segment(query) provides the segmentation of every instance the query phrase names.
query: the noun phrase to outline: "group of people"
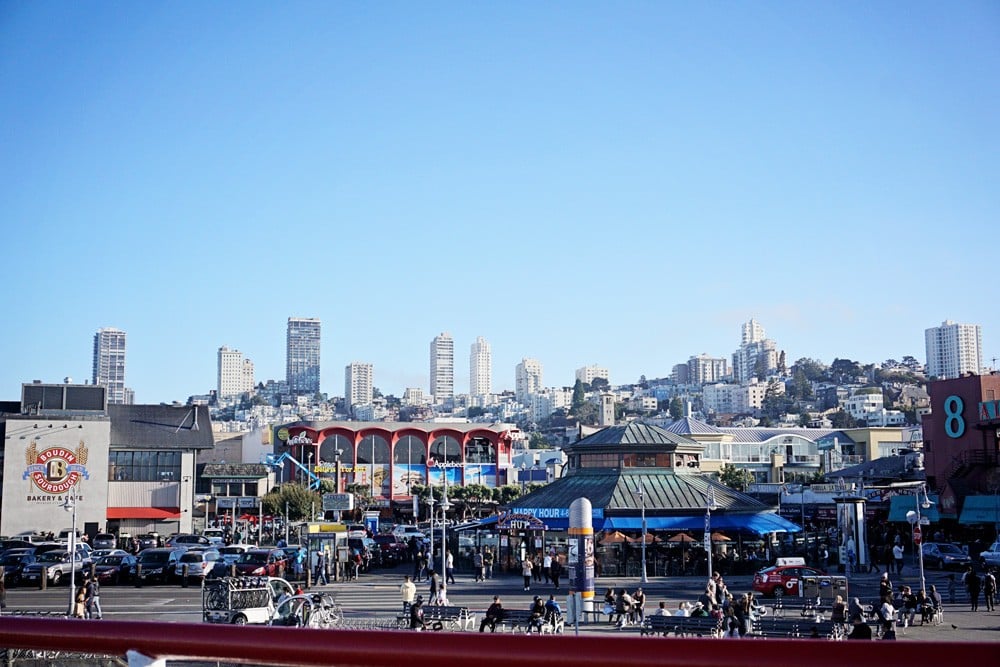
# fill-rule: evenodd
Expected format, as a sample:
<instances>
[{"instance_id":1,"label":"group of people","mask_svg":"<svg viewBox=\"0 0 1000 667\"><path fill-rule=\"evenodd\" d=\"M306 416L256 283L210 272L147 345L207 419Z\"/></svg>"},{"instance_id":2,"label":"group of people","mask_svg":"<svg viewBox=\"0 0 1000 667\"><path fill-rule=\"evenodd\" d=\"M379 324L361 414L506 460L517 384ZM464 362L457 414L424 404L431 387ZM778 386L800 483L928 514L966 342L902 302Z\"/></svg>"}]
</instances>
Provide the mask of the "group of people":
<instances>
[{"instance_id":1,"label":"group of people","mask_svg":"<svg viewBox=\"0 0 1000 667\"><path fill-rule=\"evenodd\" d=\"M523 591L530 591L532 582L540 583L551 582L557 591L560 587L560 581L565 569L553 549L543 553L537 553L529 557L525 557L522 561Z\"/></svg>"},{"instance_id":2,"label":"group of people","mask_svg":"<svg viewBox=\"0 0 1000 667\"><path fill-rule=\"evenodd\" d=\"M984 595L986 611L994 611L997 588L996 576L993 568L988 568L981 579L975 572L970 564L961 578L968 594L972 611L978 611L980 592Z\"/></svg>"},{"instance_id":3,"label":"group of people","mask_svg":"<svg viewBox=\"0 0 1000 667\"><path fill-rule=\"evenodd\" d=\"M77 587L72 617L83 619L93 619L98 620L103 618L103 614L100 602L100 584L95 576L86 575L81 585Z\"/></svg>"}]
</instances>

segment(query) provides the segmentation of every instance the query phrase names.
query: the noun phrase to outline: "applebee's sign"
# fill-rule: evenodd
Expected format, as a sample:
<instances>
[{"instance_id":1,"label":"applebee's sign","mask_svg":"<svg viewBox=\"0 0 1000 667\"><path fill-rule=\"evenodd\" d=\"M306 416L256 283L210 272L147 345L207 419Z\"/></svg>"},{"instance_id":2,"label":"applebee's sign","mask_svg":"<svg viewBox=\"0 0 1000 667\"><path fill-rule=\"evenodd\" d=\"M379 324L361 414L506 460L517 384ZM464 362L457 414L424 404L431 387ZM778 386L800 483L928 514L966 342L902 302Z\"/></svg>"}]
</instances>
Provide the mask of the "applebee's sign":
<instances>
[{"instance_id":1,"label":"applebee's sign","mask_svg":"<svg viewBox=\"0 0 1000 667\"><path fill-rule=\"evenodd\" d=\"M81 478L89 479L89 473L86 466L89 451L81 439L78 447L74 450L61 446L55 446L39 451L35 440L32 440L25 452L26 466L22 479L30 479L43 493L54 494L64 493L78 483Z\"/></svg>"}]
</instances>

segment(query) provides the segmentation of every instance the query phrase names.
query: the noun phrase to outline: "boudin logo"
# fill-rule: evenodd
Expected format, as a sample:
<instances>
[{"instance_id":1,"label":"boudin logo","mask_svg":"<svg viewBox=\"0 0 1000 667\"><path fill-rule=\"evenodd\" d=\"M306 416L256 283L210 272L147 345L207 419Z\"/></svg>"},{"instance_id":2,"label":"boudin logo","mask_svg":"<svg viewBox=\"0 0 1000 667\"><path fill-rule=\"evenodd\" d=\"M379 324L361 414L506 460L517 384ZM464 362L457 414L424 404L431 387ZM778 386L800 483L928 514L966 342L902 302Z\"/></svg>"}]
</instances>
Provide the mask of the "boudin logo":
<instances>
[{"instance_id":1,"label":"boudin logo","mask_svg":"<svg viewBox=\"0 0 1000 667\"><path fill-rule=\"evenodd\" d=\"M31 480L41 491L51 494L64 493L78 483L81 477L89 480L89 474L86 467L88 450L81 439L76 451L58 445L38 452L36 440L32 440L25 453L25 457L27 466L22 478Z\"/></svg>"}]
</instances>

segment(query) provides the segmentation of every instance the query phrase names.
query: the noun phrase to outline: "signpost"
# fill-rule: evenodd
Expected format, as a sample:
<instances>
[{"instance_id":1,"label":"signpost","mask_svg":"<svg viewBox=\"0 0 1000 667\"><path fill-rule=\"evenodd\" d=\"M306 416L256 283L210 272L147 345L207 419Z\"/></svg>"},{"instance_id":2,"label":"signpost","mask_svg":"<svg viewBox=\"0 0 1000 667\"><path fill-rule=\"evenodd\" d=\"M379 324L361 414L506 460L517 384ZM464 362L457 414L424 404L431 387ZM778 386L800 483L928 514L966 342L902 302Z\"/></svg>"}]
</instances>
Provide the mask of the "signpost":
<instances>
[{"instance_id":1,"label":"signpost","mask_svg":"<svg viewBox=\"0 0 1000 667\"><path fill-rule=\"evenodd\" d=\"M922 530L918 524L913 527L913 540L914 544L918 546L921 544L922 536Z\"/></svg>"}]
</instances>

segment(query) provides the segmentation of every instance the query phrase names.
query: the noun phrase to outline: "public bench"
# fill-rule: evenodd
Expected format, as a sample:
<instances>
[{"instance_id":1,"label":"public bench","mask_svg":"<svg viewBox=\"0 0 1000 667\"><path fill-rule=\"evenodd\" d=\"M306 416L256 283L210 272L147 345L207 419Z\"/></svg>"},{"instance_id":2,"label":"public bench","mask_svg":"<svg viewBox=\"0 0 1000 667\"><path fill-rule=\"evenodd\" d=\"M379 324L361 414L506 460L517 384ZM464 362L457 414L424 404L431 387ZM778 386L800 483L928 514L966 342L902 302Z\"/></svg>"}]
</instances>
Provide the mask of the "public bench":
<instances>
[{"instance_id":1,"label":"public bench","mask_svg":"<svg viewBox=\"0 0 1000 667\"><path fill-rule=\"evenodd\" d=\"M468 607L432 605L423 605L424 621L427 624L441 623L443 627L455 630L470 630L474 628L476 618L475 614L470 613ZM402 628L408 628L410 623L410 606L405 604L403 612L396 615L396 624Z\"/></svg>"},{"instance_id":2,"label":"public bench","mask_svg":"<svg viewBox=\"0 0 1000 667\"><path fill-rule=\"evenodd\" d=\"M844 625L827 619L818 620L806 617L794 617L786 618L770 616L758 619L752 623L751 633L755 636L769 638L807 638L815 636L826 639L845 639Z\"/></svg>"},{"instance_id":3,"label":"public bench","mask_svg":"<svg viewBox=\"0 0 1000 667\"><path fill-rule=\"evenodd\" d=\"M665 636L672 634L679 637L716 637L721 636L721 620L710 617L697 616L693 617L688 617L665 615L647 615L639 626L640 636L661 634Z\"/></svg>"},{"instance_id":4,"label":"public bench","mask_svg":"<svg viewBox=\"0 0 1000 667\"><path fill-rule=\"evenodd\" d=\"M504 629L509 628L511 632L522 632L529 633L533 630L532 621L533 613L529 610L517 609L504 609L503 614L498 623ZM551 634L561 634L564 630L565 620L562 615L558 615L555 619L549 618L544 620L540 629L542 633Z\"/></svg>"}]
</instances>

